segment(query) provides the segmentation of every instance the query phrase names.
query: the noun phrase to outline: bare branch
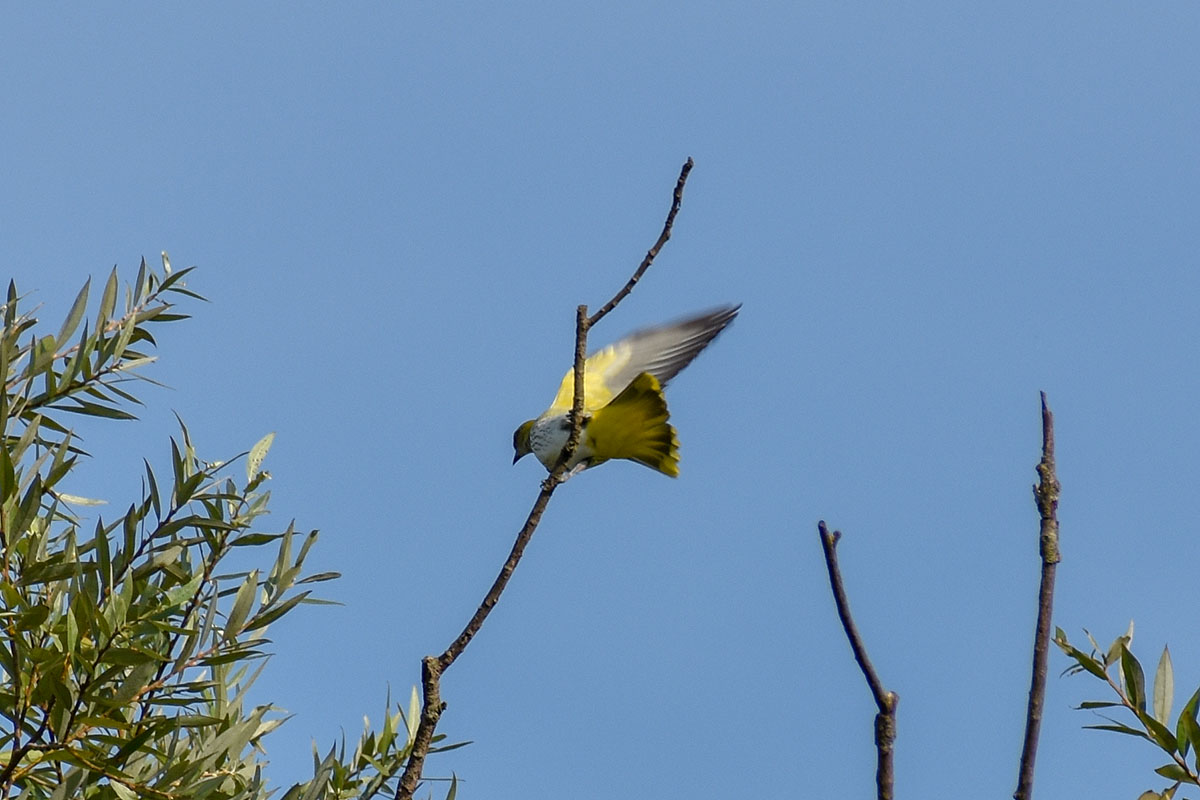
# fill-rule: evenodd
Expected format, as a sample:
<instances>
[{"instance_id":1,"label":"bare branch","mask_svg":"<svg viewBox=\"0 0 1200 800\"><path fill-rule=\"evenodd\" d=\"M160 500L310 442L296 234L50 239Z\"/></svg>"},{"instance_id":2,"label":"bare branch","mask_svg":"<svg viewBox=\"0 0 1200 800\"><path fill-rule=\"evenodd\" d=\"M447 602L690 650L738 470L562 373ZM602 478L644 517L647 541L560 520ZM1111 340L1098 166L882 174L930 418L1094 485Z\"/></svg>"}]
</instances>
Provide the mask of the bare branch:
<instances>
[{"instance_id":1,"label":"bare branch","mask_svg":"<svg viewBox=\"0 0 1200 800\"><path fill-rule=\"evenodd\" d=\"M440 677L465 650L499 600L536 529L555 489L569 477L567 466L579 446L584 418L584 370L589 329L631 292L668 239L682 199L683 186L694 163L689 158L682 169L663 231L629 281L599 312L589 318L587 305L577 306L573 375L573 402L569 417L571 428L567 442L554 468L542 483L541 490L496 579L464 629L439 657L428 656L423 659L422 680L423 705L409 758L396 789L395 800L411 800L420 782L424 763L432 745L435 729L446 706L440 695Z\"/></svg>"},{"instance_id":2,"label":"bare branch","mask_svg":"<svg viewBox=\"0 0 1200 800\"><path fill-rule=\"evenodd\" d=\"M842 534L837 531L830 533L824 521L820 521L818 527L830 581L838 614L853 651L855 659L863 673L878 708L878 712L875 718L875 742L877 750L877 797L881 800L890 800L893 796L894 774L894 742L896 734L896 714L898 702L898 695L884 687L868 656L860 635L850 613L848 600L838 564L836 548Z\"/></svg>"},{"instance_id":3,"label":"bare branch","mask_svg":"<svg viewBox=\"0 0 1200 800\"><path fill-rule=\"evenodd\" d=\"M1037 467L1040 482L1032 488L1041 519L1039 545L1042 566L1030 693L1028 702L1025 734L1020 763L1017 790L1013 793L1014 800L1031 800L1037 747L1043 713L1056 565L1061 559L1059 548L1059 529L1056 513L1061 486L1057 479L1055 465L1053 416L1047 404L1046 394L1042 391L1041 398L1043 438L1042 457Z\"/></svg>"}]
</instances>

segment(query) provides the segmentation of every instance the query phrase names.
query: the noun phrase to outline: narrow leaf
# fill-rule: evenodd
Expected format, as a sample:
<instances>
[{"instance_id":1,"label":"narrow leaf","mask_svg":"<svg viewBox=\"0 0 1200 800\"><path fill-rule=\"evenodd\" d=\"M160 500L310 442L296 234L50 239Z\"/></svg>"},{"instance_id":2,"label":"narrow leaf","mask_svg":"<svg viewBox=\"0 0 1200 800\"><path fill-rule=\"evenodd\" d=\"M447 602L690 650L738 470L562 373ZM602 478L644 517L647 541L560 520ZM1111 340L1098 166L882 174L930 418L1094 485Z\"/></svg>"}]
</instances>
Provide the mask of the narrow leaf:
<instances>
[{"instance_id":1,"label":"narrow leaf","mask_svg":"<svg viewBox=\"0 0 1200 800\"><path fill-rule=\"evenodd\" d=\"M258 441L251 449L248 456L246 466L247 479L251 480L259 473L261 465L274 440L275 435L273 431Z\"/></svg>"},{"instance_id":2,"label":"narrow leaf","mask_svg":"<svg viewBox=\"0 0 1200 800\"><path fill-rule=\"evenodd\" d=\"M1191 697L1182 710L1176 725L1176 735L1180 754L1186 757L1190 747L1200 753L1200 725L1197 721L1197 708L1200 701L1200 688Z\"/></svg>"},{"instance_id":3,"label":"narrow leaf","mask_svg":"<svg viewBox=\"0 0 1200 800\"><path fill-rule=\"evenodd\" d=\"M1152 740L1168 753L1172 753L1176 750L1177 744L1175 736L1169 729L1144 710L1139 710L1136 715L1143 724Z\"/></svg>"},{"instance_id":4,"label":"narrow leaf","mask_svg":"<svg viewBox=\"0 0 1200 800\"><path fill-rule=\"evenodd\" d=\"M248 622L247 629L256 631L264 628L285 614L302 601L309 595L310 591L304 591L262 611Z\"/></svg>"},{"instance_id":5,"label":"narrow leaf","mask_svg":"<svg viewBox=\"0 0 1200 800\"><path fill-rule=\"evenodd\" d=\"M1173 669L1168 647L1165 646L1157 668L1154 683L1153 710L1155 719L1165 724L1169 722L1173 703Z\"/></svg>"},{"instance_id":6,"label":"narrow leaf","mask_svg":"<svg viewBox=\"0 0 1200 800\"><path fill-rule=\"evenodd\" d=\"M1108 725L1096 725L1084 726L1085 729L1098 730L1103 730L1121 733L1138 737L1149 740L1150 738L1145 732L1126 726L1118 724L1110 724Z\"/></svg>"},{"instance_id":7,"label":"narrow leaf","mask_svg":"<svg viewBox=\"0 0 1200 800\"><path fill-rule=\"evenodd\" d=\"M96 330L101 332L109 319L111 319L114 312L118 285L117 278L117 270L115 265L107 280L100 302L97 319Z\"/></svg>"},{"instance_id":8,"label":"narrow leaf","mask_svg":"<svg viewBox=\"0 0 1200 800\"><path fill-rule=\"evenodd\" d=\"M147 661L133 667L121 684L112 695L109 702L114 706L125 705L143 692L148 684L152 680L157 669L156 663L152 661Z\"/></svg>"},{"instance_id":9,"label":"narrow leaf","mask_svg":"<svg viewBox=\"0 0 1200 800\"><path fill-rule=\"evenodd\" d=\"M1191 776L1182 768L1177 764L1173 763L1169 763L1153 770L1158 774L1170 780L1177 781L1182 781L1189 780Z\"/></svg>"},{"instance_id":10,"label":"narrow leaf","mask_svg":"<svg viewBox=\"0 0 1200 800\"><path fill-rule=\"evenodd\" d=\"M0 501L7 501L16 495L19 488L17 484L15 470L7 447L0 447Z\"/></svg>"},{"instance_id":11,"label":"narrow leaf","mask_svg":"<svg viewBox=\"0 0 1200 800\"><path fill-rule=\"evenodd\" d=\"M101 405L73 397L72 401L79 404L75 406L67 405L56 405L51 407L59 410L91 416L104 417L119 420L135 420L136 416L119 409Z\"/></svg>"},{"instance_id":12,"label":"narrow leaf","mask_svg":"<svg viewBox=\"0 0 1200 800\"><path fill-rule=\"evenodd\" d=\"M1144 673L1140 664L1127 647L1122 646L1120 650L1121 667L1124 678L1126 693L1131 704L1137 709L1143 711L1145 710L1146 698Z\"/></svg>"},{"instance_id":13,"label":"narrow leaf","mask_svg":"<svg viewBox=\"0 0 1200 800\"><path fill-rule=\"evenodd\" d=\"M143 459L146 471L148 486L148 492L156 517L161 519L161 502L156 479L150 464L147 460Z\"/></svg>"},{"instance_id":14,"label":"narrow leaf","mask_svg":"<svg viewBox=\"0 0 1200 800\"><path fill-rule=\"evenodd\" d=\"M60 348L64 346L77 328L84 315L90 287L90 276L76 298L56 339L56 347Z\"/></svg>"},{"instance_id":15,"label":"narrow leaf","mask_svg":"<svg viewBox=\"0 0 1200 800\"><path fill-rule=\"evenodd\" d=\"M314 574L297 581L297 585L320 582L338 579L341 577L341 572L329 571Z\"/></svg>"},{"instance_id":16,"label":"narrow leaf","mask_svg":"<svg viewBox=\"0 0 1200 800\"><path fill-rule=\"evenodd\" d=\"M415 736L419 722L420 708L420 701L416 686L414 685L411 692L408 714L405 720L408 732L408 743L412 743L415 739Z\"/></svg>"},{"instance_id":17,"label":"narrow leaf","mask_svg":"<svg viewBox=\"0 0 1200 800\"><path fill-rule=\"evenodd\" d=\"M147 264L143 257L140 263L139 270L132 288L133 294L130 303L133 306L141 305L149 289ZM150 272L150 278L154 274Z\"/></svg>"},{"instance_id":18,"label":"narrow leaf","mask_svg":"<svg viewBox=\"0 0 1200 800\"><path fill-rule=\"evenodd\" d=\"M247 577L238 590L231 610L227 618L224 634L225 641L233 640L241 631L250 611L256 593L258 580L258 571L254 570Z\"/></svg>"},{"instance_id":19,"label":"narrow leaf","mask_svg":"<svg viewBox=\"0 0 1200 800\"><path fill-rule=\"evenodd\" d=\"M243 546L256 546L269 543L278 539L283 534L255 533L251 533L240 537L230 542L229 545L234 547Z\"/></svg>"},{"instance_id":20,"label":"narrow leaf","mask_svg":"<svg viewBox=\"0 0 1200 800\"><path fill-rule=\"evenodd\" d=\"M91 506L107 505L108 500L88 498L58 492L57 497L63 502L74 505Z\"/></svg>"}]
</instances>

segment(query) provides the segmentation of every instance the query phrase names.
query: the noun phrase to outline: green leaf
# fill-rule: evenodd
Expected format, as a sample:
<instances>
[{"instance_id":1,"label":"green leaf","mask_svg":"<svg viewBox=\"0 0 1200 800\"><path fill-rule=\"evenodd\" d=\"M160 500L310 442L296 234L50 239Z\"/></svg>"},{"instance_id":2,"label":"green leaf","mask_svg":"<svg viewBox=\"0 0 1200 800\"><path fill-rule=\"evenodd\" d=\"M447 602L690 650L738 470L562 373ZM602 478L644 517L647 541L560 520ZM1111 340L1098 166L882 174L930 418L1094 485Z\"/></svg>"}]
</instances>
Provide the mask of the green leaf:
<instances>
[{"instance_id":1,"label":"green leaf","mask_svg":"<svg viewBox=\"0 0 1200 800\"><path fill-rule=\"evenodd\" d=\"M1103 730L1120 733L1150 740L1149 735L1143 731L1139 730L1123 725L1114 723L1106 725L1094 725L1084 726L1085 729L1098 730Z\"/></svg>"},{"instance_id":2,"label":"green leaf","mask_svg":"<svg viewBox=\"0 0 1200 800\"><path fill-rule=\"evenodd\" d=\"M11 460L7 447L0 447L0 502L7 501L16 495L18 490L14 466Z\"/></svg>"},{"instance_id":3,"label":"green leaf","mask_svg":"<svg viewBox=\"0 0 1200 800\"><path fill-rule=\"evenodd\" d=\"M138 794L131 789L118 782L113 780L108 780L108 786L120 800L138 800Z\"/></svg>"},{"instance_id":4,"label":"green leaf","mask_svg":"<svg viewBox=\"0 0 1200 800\"><path fill-rule=\"evenodd\" d=\"M302 602L311 592L305 591L291 597L260 612L246 626L248 630L261 630L288 612L296 605Z\"/></svg>"},{"instance_id":5,"label":"green leaf","mask_svg":"<svg viewBox=\"0 0 1200 800\"><path fill-rule=\"evenodd\" d=\"M1152 717L1149 713L1143 710L1137 710L1137 715L1149 734L1151 739L1170 755L1176 750L1177 744L1174 734L1160 722Z\"/></svg>"},{"instance_id":6,"label":"green leaf","mask_svg":"<svg viewBox=\"0 0 1200 800\"><path fill-rule=\"evenodd\" d=\"M248 660L252 658L263 657L263 652L255 650L233 650L200 659L198 663L203 666L213 666L225 664L238 661Z\"/></svg>"},{"instance_id":7,"label":"green leaf","mask_svg":"<svg viewBox=\"0 0 1200 800\"><path fill-rule=\"evenodd\" d=\"M48 560L27 566L18 583L23 586L30 586L73 577L84 572L95 570L96 565L91 562L64 562L60 560Z\"/></svg>"},{"instance_id":8,"label":"green leaf","mask_svg":"<svg viewBox=\"0 0 1200 800\"><path fill-rule=\"evenodd\" d=\"M115 265L109 276L101 297L96 324L96 331L102 331L107 321L111 319L115 311L115 304L118 285L116 269Z\"/></svg>"},{"instance_id":9,"label":"green leaf","mask_svg":"<svg viewBox=\"0 0 1200 800\"><path fill-rule=\"evenodd\" d=\"M109 501L102 499L87 498L64 493L58 493L57 496L62 502L73 505L94 506L106 505Z\"/></svg>"},{"instance_id":10,"label":"green leaf","mask_svg":"<svg viewBox=\"0 0 1200 800\"><path fill-rule=\"evenodd\" d=\"M136 420L136 416L120 409L85 401L77 397L73 397L69 400L78 405L53 405L51 408L68 412L120 420Z\"/></svg>"},{"instance_id":11,"label":"green leaf","mask_svg":"<svg viewBox=\"0 0 1200 800\"><path fill-rule=\"evenodd\" d=\"M69 360L59 379L64 391L76 391L79 387L71 387L86 363L90 352L88 346L91 337L88 324L85 320L79 342L75 346L74 351Z\"/></svg>"},{"instance_id":12,"label":"green leaf","mask_svg":"<svg viewBox=\"0 0 1200 800\"><path fill-rule=\"evenodd\" d=\"M408 735L408 743L412 743L415 739L417 728L419 724L420 708L420 700L416 686L414 685L411 691L408 713L405 719Z\"/></svg>"},{"instance_id":13,"label":"green leaf","mask_svg":"<svg viewBox=\"0 0 1200 800\"><path fill-rule=\"evenodd\" d=\"M108 538L108 532L104 529L102 520L98 519L93 541L96 553L96 559L101 578L106 586L111 585L113 577L110 544Z\"/></svg>"},{"instance_id":14,"label":"green leaf","mask_svg":"<svg viewBox=\"0 0 1200 800\"><path fill-rule=\"evenodd\" d=\"M76 330L84 314L90 288L90 276L76 298L56 339L56 348L63 347Z\"/></svg>"},{"instance_id":15,"label":"green leaf","mask_svg":"<svg viewBox=\"0 0 1200 800\"><path fill-rule=\"evenodd\" d=\"M275 433L271 432L258 441L251 449L247 458L246 469L247 480L251 480L259 473L261 465L271 446L275 437Z\"/></svg>"},{"instance_id":16,"label":"green leaf","mask_svg":"<svg viewBox=\"0 0 1200 800\"><path fill-rule=\"evenodd\" d=\"M1165 724L1169 722L1173 703L1173 694L1174 690L1172 665L1168 647L1165 646L1157 668L1153 688L1153 710L1155 719Z\"/></svg>"},{"instance_id":17,"label":"green leaf","mask_svg":"<svg viewBox=\"0 0 1200 800\"><path fill-rule=\"evenodd\" d=\"M1131 645L1134 629L1134 624L1132 620L1126 633L1114 640L1107 651L1104 663L1106 667L1111 665L1119 660L1121 648ZM1095 642L1093 638L1093 644L1095 647Z\"/></svg>"},{"instance_id":18,"label":"green leaf","mask_svg":"<svg viewBox=\"0 0 1200 800\"><path fill-rule=\"evenodd\" d=\"M250 533L229 542L230 546L236 547L243 546L256 546L269 543L278 539L285 534L279 533L274 534L262 533Z\"/></svg>"},{"instance_id":19,"label":"green leaf","mask_svg":"<svg viewBox=\"0 0 1200 800\"><path fill-rule=\"evenodd\" d=\"M144 651L140 649L127 647L112 647L104 652L101 663L129 666L135 666L153 660L160 659L158 654Z\"/></svg>"},{"instance_id":20,"label":"green leaf","mask_svg":"<svg viewBox=\"0 0 1200 800\"><path fill-rule=\"evenodd\" d=\"M132 700L140 694L154 677L157 670L157 663L153 661L146 661L129 669L129 672L118 688L111 694L111 705L116 706L124 705Z\"/></svg>"},{"instance_id":21,"label":"green leaf","mask_svg":"<svg viewBox=\"0 0 1200 800\"><path fill-rule=\"evenodd\" d=\"M213 726L221 724L224 720L218 717L196 714L191 714L187 715L181 715L176 719L183 727L196 728Z\"/></svg>"},{"instance_id":22,"label":"green leaf","mask_svg":"<svg viewBox=\"0 0 1200 800\"><path fill-rule=\"evenodd\" d=\"M258 570L254 570L247 577L238 590L231 610L227 618L224 634L224 641L234 640L240 632L248 616L258 588Z\"/></svg>"},{"instance_id":23,"label":"green leaf","mask_svg":"<svg viewBox=\"0 0 1200 800\"><path fill-rule=\"evenodd\" d=\"M187 582L174 587L167 592L165 598L167 603L172 606L178 606L190 600L197 593L204 579L204 575L202 571L196 571Z\"/></svg>"},{"instance_id":24,"label":"green leaf","mask_svg":"<svg viewBox=\"0 0 1200 800\"><path fill-rule=\"evenodd\" d=\"M132 293L131 304L137 306L142 304L150 287L150 283L147 277L152 280L153 276L153 271L148 274L147 265L144 257L140 263L139 270L132 288Z\"/></svg>"},{"instance_id":25,"label":"green leaf","mask_svg":"<svg viewBox=\"0 0 1200 800\"><path fill-rule=\"evenodd\" d=\"M1185 705L1179 717L1176 727L1176 736L1180 754L1186 757L1190 747L1200 754L1200 725L1197 721L1197 709L1200 702L1200 689L1198 689Z\"/></svg>"},{"instance_id":26,"label":"green leaf","mask_svg":"<svg viewBox=\"0 0 1200 800\"><path fill-rule=\"evenodd\" d=\"M161 518L161 512L159 492L156 479L150 464L146 459L143 459L146 471L148 487L148 495L153 507L156 518Z\"/></svg>"},{"instance_id":27,"label":"green leaf","mask_svg":"<svg viewBox=\"0 0 1200 800\"><path fill-rule=\"evenodd\" d=\"M56 346L55 337L47 335L36 341L33 347L33 355L26 375L31 379L44 372L49 370L52 365Z\"/></svg>"},{"instance_id":28,"label":"green leaf","mask_svg":"<svg viewBox=\"0 0 1200 800\"><path fill-rule=\"evenodd\" d=\"M1190 781L1191 777L1188 772L1175 763L1169 763L1153 770L1161 776L1170 780L1177 781Z\"/></svg>"},{"instance_id":29,"label":"green leaf","mask_svg":"<svg viewBox=\"0 0 1200 800\"><path fill-rule=\"evenodd\" d=\"M134 314L125 318L120 331L116 338L113 340L110 355L111 360L115 363L121 361L135 331L139 314Z\"/></svg>"},{"instance_id":30,"label":"green leaf","mask_svg":"<svg viewBox=\"0 0 1200 800\"><path fill-rule=\"evenodd\" d=\"M334 571L327 571L307 576L297 581L297 585L335 580L341 578L341 573Z\"/></svg>"},{"instance_id":31,"label":"green leaf","mask_svg":"<svg viewBox=\"0 0 1200 800\"><path fill-rule=\"evenodd\" d=\"M28 610L17 614L14 623L16 631L25 631L34 629L41 625L49 616L50 612L50 607L40 604L34 606Z\"/></svg>"},{"instance_id":32,"label":"green leaf","mask_svg":"<svg viewBox=\"0 0 1200 800\"><path fill-rule=\"evenodd\" d=\"M1069 654L1074 658L1080 667L1097 677L1103 680L1107 680L1107 674L1103 665L1094 658L1072 647Z\"/></svg>"},{"instance_id":33,"label":"green leaf","mask_svg":"<svg viewBox=\"0 0 1200 800\"><path fill-rule=\"evenodd\" d=\"M1126 693L1131 705L1140 711L1145 711L1146 695L1144 673L1140 664L1127 647L1122 645L1120 652L1121 667L1124 678Z\"/></svg>"}]
</instances>

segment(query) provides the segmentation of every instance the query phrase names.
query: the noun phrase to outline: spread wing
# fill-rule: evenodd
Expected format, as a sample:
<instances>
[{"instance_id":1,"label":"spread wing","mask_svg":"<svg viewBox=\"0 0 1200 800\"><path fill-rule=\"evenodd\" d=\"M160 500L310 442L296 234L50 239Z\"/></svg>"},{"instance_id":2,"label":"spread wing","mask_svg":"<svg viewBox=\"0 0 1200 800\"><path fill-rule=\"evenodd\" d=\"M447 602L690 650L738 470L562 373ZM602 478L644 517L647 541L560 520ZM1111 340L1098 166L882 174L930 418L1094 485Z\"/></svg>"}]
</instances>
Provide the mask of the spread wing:
<instances>
[{"instance_id":1,"label":"spread wing","mask_svg":"<svg viewBox=\"0 0 1200 800\"><path fill-rule=\"evenodd\" d=\"M609 346L590 354L585 361L584 411L594 411L605 406L643 372L652 373L663 387L696 357L736 317L741 304L717 308L667 325L641 330ZM573 370L568 370L547 414L559 414L570 410L573 398Z\"/></svg>"}]
</instances>

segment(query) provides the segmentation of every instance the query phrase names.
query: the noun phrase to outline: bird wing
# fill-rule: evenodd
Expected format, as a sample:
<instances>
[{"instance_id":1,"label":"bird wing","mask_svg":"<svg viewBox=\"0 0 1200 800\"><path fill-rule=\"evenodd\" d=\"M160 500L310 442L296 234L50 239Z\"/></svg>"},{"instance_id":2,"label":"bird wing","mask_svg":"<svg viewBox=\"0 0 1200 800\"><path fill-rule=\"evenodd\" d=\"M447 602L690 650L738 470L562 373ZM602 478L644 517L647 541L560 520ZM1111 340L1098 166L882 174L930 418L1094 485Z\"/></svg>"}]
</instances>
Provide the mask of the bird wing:
<instances>
[{"instance_id":1,"label":"bird wing","mask_svg":"<svg viewBox=\"0 0 1200 800\"><path fill-rule=\"evenodd\" d=\"M740 305L724 306L665 325L642 330L589 355L585 361L584 394L584 410L590 412L604 407L641 373L651 373L663 387L696 357L737 316ZM572 407L574 385L573 370L568 370L547 413L560 415Z\"/></svg>"}]
</instances>

